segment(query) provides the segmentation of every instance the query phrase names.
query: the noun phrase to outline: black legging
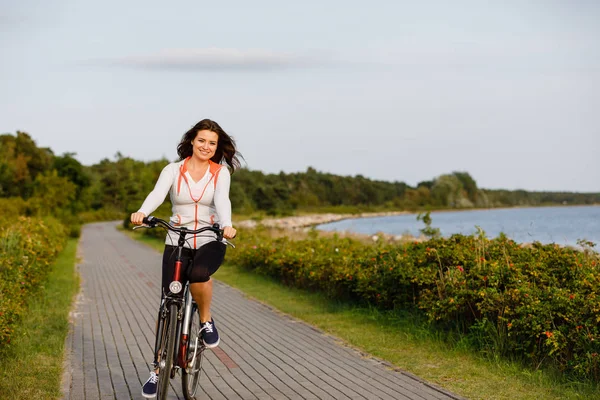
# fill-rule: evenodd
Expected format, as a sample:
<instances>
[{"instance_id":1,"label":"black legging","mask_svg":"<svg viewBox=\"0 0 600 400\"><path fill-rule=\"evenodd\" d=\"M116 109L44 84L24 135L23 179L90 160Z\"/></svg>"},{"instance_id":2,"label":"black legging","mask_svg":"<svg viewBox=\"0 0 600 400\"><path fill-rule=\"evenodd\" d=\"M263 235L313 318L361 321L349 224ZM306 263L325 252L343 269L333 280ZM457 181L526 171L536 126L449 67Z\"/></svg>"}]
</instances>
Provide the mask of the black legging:
<instances>
[{"instance_id":1,"label":"black legging","mask_svg":"<svg viewBox=\"0 0 600 400\"><path fill-rule=\"evenodd\" d=\"M189 280L190 283L207 282L212 274L216 272L224 260L226 245L217 241L212 241L195 250L184 247L182 254L182 260L181 281L185 282ZM163 293L168 293L168 287L173 278L177 246L166 245L163 255L162 272L162 283Z\"/></svg>"}]
</instances>

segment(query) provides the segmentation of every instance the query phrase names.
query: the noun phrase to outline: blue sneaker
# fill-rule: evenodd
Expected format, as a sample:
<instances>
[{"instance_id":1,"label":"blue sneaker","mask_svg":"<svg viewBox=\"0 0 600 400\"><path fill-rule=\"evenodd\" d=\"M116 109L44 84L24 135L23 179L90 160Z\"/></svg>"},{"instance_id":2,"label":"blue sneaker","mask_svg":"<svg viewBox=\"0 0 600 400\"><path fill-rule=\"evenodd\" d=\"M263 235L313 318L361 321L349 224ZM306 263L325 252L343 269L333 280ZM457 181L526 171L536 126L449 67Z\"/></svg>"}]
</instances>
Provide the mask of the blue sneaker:
<instances>
[{"instance_id":1,"label":"blue sneaker","mask_svg":"<svg viewBox=\"0 0 600 400\"><path fill-rule=\"evenodd\" d=\"M143 386L142 395L146 398L152 398L156 397L157 391L158 375L154 372L152 371L149 378Z\"/></svg>"},{"instance_id":2,"label":"blue sneaker","mask_svg":"<svg viewBox=\"0 0 600 400\"><path fill-rule=\"evenodd\" d=\"M211 320L201 324L201 332L202 338L204 345L208 348L213 348L219 346L220 339L212 317Z\"/></svg>"}]
</instances>

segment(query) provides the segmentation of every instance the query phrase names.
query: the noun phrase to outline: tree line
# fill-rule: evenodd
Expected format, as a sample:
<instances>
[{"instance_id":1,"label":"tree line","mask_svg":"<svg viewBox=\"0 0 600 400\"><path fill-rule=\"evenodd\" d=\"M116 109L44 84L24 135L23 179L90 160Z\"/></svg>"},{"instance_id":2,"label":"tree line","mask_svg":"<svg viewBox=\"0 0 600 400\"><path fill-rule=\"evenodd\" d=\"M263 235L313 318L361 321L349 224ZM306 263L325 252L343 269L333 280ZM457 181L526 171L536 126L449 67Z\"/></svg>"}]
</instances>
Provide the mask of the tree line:
<instances>
[{"instance_id":1,"label":"tree line","mask_svg":"<svg viewBox=\"0 0 600 400\"><path fill-rule=\"evenodd\" d=\"M393 182L374 180L361 176L342 176L320 172L309 166L305 172L270 174L244 168L235 173L232 180L231 197L234 212L241 214L264 213L270 215L285 215L300 211L325 211L350 212L386 210L456 209L523 206L600 204L600 193L548 192L530 192L523 190L492 190L479 188L469 173L456 171L419 183L414 187L399 181ZM98 210L113 210L125 213L137 210L145 197L152 189L163 167L169 163L167 159L145 162L136 160L118 153L111 159L106 158L91 166L82 165L73 153L57 155L49 148L38 147L29 134L19 131L14 134L0 134L0 198L18 198L25 202L27 213L75 215L84 212Z\"/></svg>"}]
</instances>

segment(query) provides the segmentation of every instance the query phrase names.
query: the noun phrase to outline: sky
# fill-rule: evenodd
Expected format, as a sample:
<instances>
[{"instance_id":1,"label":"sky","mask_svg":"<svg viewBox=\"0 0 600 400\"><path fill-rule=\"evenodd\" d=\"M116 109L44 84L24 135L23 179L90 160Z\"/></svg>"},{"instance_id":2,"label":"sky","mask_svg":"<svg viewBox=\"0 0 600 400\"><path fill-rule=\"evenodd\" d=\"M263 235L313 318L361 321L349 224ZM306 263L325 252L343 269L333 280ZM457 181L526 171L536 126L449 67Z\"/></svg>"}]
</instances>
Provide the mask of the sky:
<instances>
[{"instance_id":1,"label":"sky","mask_svg":"<svg viewBox=\"0 0 600 400\"><path fill-rule=\"evenodd\" d=\"M248 168L269 173L306 171L309 166L323 172L405 183L412 185L455 171L468 171L480 188L540 191L600 192L600 2L593 0L499 1L309 0L294 2L267 0L243 1L146 1L0 0L0 133L28 132L39 146L51 148L56 155L71 151L86 166L120 153L138 160L177 159L176 147L184 132L205 117L217 121L236 141Z\"/></svg>"}]
</instances>

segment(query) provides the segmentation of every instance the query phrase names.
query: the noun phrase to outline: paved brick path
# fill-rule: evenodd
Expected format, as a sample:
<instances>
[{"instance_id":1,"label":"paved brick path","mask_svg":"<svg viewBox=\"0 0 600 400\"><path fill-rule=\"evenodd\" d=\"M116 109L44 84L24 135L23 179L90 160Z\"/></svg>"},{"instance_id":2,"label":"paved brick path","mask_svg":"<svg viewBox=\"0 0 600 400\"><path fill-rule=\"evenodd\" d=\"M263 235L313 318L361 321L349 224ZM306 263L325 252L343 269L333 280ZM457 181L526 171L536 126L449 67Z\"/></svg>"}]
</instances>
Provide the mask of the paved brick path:
<instances>
[{"instance_id":1,"label":"paved brick path","mask_svg":"<svg viewBox=\"0 0 600 400\"><path fill-rule=\"evenodd\" d=\"M207 351L198 399L407 399L458 399L458 397L427 384L408 374L390 370L377 360L364 357L354 350L339 344L332 338L306 324L282 315L259 303L245 298L239 291L215 281L213 312L221 337L221 347ZM72 329L67 341L67 358L63 384L64 399L141 399L141 384L147 379L154 340L154 327L159 294L161 256L157 252L129 238L114 228L115 223L100 223L84 226L79 249L81 260L79 267L82 281L81 289L72 318ZM172 380L172 399L182 399L179 376Z\"/></svg>"}]
</instances>

